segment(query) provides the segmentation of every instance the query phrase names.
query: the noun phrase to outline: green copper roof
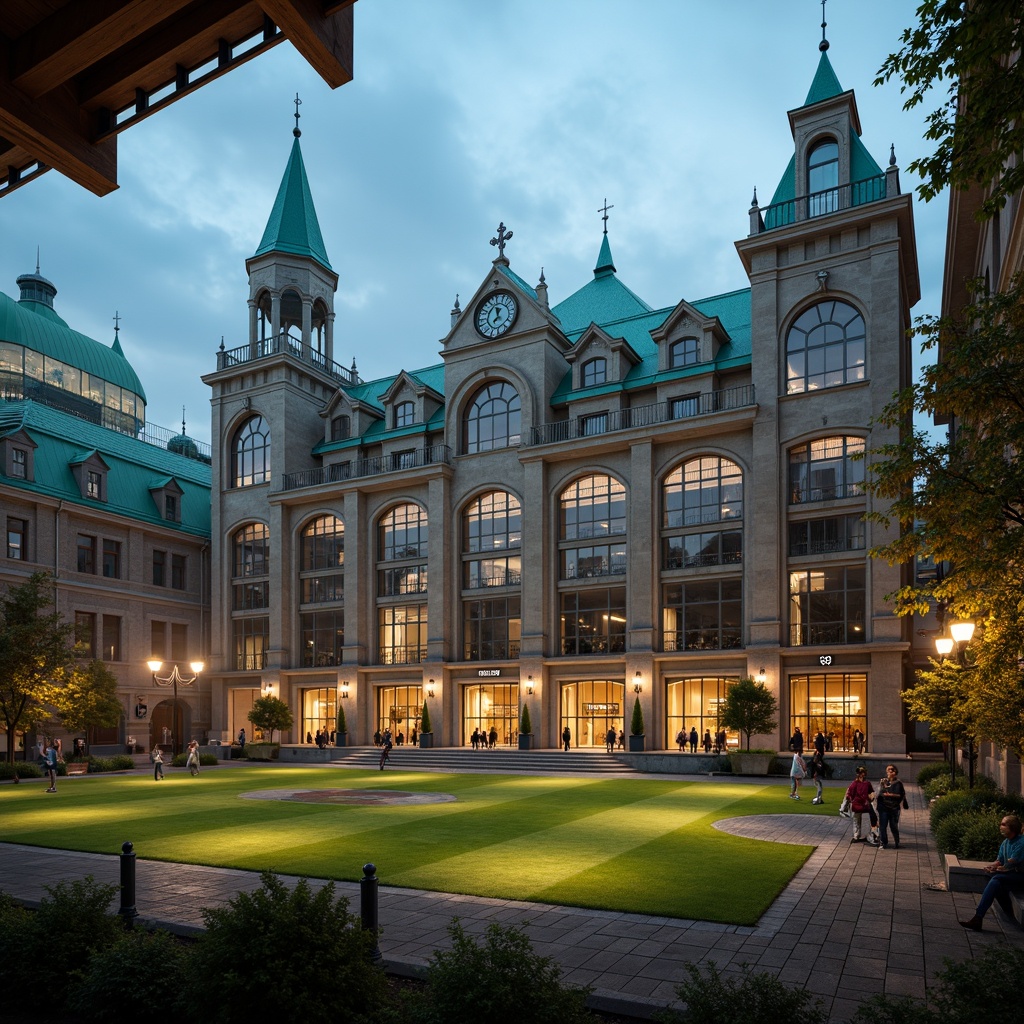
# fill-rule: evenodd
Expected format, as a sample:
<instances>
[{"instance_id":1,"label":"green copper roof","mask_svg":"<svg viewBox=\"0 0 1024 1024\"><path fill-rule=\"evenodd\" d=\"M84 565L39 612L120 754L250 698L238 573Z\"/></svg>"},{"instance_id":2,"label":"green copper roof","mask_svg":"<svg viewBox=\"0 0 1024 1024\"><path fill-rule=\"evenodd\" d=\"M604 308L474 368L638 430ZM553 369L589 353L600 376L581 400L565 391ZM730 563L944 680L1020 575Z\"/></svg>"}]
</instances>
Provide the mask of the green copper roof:
<instances>
[{"instance_id":1,"label":"green copper roof","mask_svg":"<svg viewBox=\"0 0 1024 1024\"><path fill-rule=\"evenodd\" d=\"M610 273L615 273L615 269L610 250L607 232L603 236L602 244L594 271L595 276L604 276Z\"/></svg>"},{"instance_id":2,"label":"green copper roof","mask_svg":"<svg viewBox=\"0 0 1024 1024\"><path fill-rule=\"evenodd\" d=\"M28 300L17 301L0 292L0 342L11 342L77 368L128 390L146 401L145 392L140 380L130 364L124 357L119 344L109 347L70 328L52 307L43 302Z\"/></svg>"},{"instance_id":3,"label":"green copper roof","mask_svg":"<svg viewBox=\"0 0 1024 1024\"><path fill-rule=\"evenodd\" d=\"M844 91L828 59L826 51L822 51L817 70L803 106L808 106L839 95Z\"/></svg>"},{"instance_id":4,"label":"green copper roof","mask_svg":"<svg viewBox=\"0 0 1024 1024\"><path fill-rule=\"evenodd\" d=\"M258 256L273 252L287 253L311 258L328 270L333 270L328 260L304 166L298 136L293 141L290 157L272 210L260 244L254 255Z\"/></svg>"}]
</instances>

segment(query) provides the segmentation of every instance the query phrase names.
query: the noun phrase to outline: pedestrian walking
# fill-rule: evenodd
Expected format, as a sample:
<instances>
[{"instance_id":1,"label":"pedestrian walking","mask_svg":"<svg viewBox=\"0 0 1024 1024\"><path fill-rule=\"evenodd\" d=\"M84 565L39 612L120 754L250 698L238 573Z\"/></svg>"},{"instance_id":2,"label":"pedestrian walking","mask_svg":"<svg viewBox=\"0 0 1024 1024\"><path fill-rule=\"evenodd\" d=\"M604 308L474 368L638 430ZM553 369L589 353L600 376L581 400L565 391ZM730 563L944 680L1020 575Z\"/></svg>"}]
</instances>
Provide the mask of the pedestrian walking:
<instances>
[{"instance_id":1,"label":"pedestrian walking","mask_svg":"<svg viewBox=\"0 0 1024 1024\"><path fill-rule=\"evenodd\" d=\"M48 779L50 784L46 792L51 793L57 793L56 787L57 769L59 753L56 743L52 740L45 750L45 766Z\"/></svg>"},{"instance_id":2,"label":"pedestrian walking","mask_svg":"<svg viewBox=\"0 0 1024 1024\"><path fill-rule=\"evenodd\" d=\"M889 844L889 833L891 829L894 848L898 849L900 845L899 823L901 810L908 808L905 789L898 777L898 769L891 764L886 767L886 775L880 782L877 803L881 845L883 849L887 849Z\"/></svg>"},{"instance_id":3,"label":"pedestrian walking","mask_svg":"<svg viewBox=\"0 0 1024 1024\"><path fill-rule=\"evenodd\" d=\"M563 729L562 736L563 748L565 752L569 752L571 743L571 732L570 728L567 724Z\"/></svg>"},{"instance_id":4,"label":"pedestrian walking","mask_svg":"<svg viewBox=\"0 0 1024 1024\"><path fill-rule=\"evenodd\" d=\"M696 753L699 740L699 735L695 725L691 727L689 737L690 753Z\"/></svg>"},{"instance_id":5,"label":"pedestrian walking","mask_svg":"<svg viewBox=\"0 0 1024 1024\"><path fill-rule=\"evenodd\" d=\"M244 727L239 730L238 736L238 740L241 750L244 751L246 740L246 733Z\"/></svg>"},{"instance_id":6,"label":"pedestrian walking","mask_svg":"<svg viewBox=\"0 0 1024 1024\"><path fill-rule=\"evenodd\" d=\"M150 755L154 766L154 780L157 781L164 779L164 764L161 750L159 746L154 745Z\"/></svg>"},{"instance_id":7,"label":"pedestrian walking","mask_svg":"<svg viewBox=\"0 0 1024 1024\"><path fill-rule=\"evenodd\" d=\"M855 778L846 791L846 796L849 801L854 820L854 834L850 843L865 842L873 846L879 846L878 829L878 819L872 802L875 796L872 784L866 780L866 767L858 766L855 773ZM868 816L871 830L867 837L862 836L862 819L865 812Z\"/></svg>"},{"instance_id":8,"label":"pedestrian walking","mask_svg":"<svg viewBox=\"0 0 1024 1024\"><path fill-rule=\"evenodd\" d=\"M804 739L799 725L795 729L790 741L790 750L802 756L804 748Z\"/></svg>"},{"instance_id":9,"label":"pedestrian walking","mask_svg":"<svg viewBox=\"0 0 1024 1024\"><path fill-rule=\"evenodd\" d=\"M816 750L808 765L808 776L813 782L816 788L816 794L811 803L817 805L823 804L823 782L826 772L823 752Z\"/></svg>"},{"instance_id":10,"label":"pedestrian walking","mask_svg":"<svg viewBox=\"0 0 1024 1024\"><path fill-rule=\"evenodd\" d=\"M617 734L615 728L611 726L606 733L606 748L608 753L613 753L614 751L617 739Z\"/></svg>"},{"instance_id":11,"label":"pedestrian walking","mask_svg":"<svg viewBox=\"0 0 1024 1024\"><path fill-rule=\"evenodd\" d=\"M200 766L199 745L197 739L192 739L187 747L188 753L186 761L186 765L192 777L196 777L199 773Z\"/></svg>"},{"instance_id":12,"label":"pedestrian walking","mask_svg":"<svg viewBox=\"0 0 1024 1024\"><path fill-rule=\"evenodd\" d=\"M796 800L800 800L799 791L802 779L805 777L807 769L804 760L799 752L794 752L790 770L791 786L789 797Z\"/></svg>"}]
</instances>

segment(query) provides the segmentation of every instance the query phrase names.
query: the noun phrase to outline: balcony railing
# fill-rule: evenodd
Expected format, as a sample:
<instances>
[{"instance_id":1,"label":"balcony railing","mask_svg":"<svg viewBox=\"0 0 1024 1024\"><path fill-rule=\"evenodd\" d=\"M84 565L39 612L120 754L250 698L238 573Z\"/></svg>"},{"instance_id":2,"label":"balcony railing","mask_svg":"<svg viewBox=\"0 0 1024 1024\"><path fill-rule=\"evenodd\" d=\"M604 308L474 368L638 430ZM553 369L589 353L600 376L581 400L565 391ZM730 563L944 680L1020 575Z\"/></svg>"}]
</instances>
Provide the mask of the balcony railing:
<instances>
[{"instance_id":1,"label":"balcony railing","mask_svg":"<svg viewBox=\"0 0 1024 1024\"><path fill-rule=\"evenodd\" d=\"M863 627L858 624L842 622L833 622L829 623L805 624L791 625L790 642L792 646L859 643L865 642L865 633Z\"/></svg>"},{"instance_id":2,"label":"balcony railing","mask_svg":"<svg viewBox=\"0 0 1024 1024\"><path fill-rule=\"evenodd\" d=\"M519 658L520 652L520 641L513 641L494 641L466 644L464 650L464 660L468 661L491 660L506 660Z\"/></svg>"},{"instance_id":3,"label":"balcony railing","mask_svg":"<svg viewBox=\"0 0 1024 1024\"><path fill-rule=\"evenodd\" d=\"M475 589L517 586L521 585L521 571L508 570L491 576L470 576L466 589Z\"/></svg>"},{"instance_id":4,"label":"balcony railing","mask_svg":"<svg viewBox=\"0 0 1024 1024\"><path fill-rule=\"evenodd\" d=\"M693 554L675 553L669 554L665 560L665 570L712 566L738 564L742 562L742 551L727 551L725 552L701 552Z\"/></svg>"},{"instance_id":5,"label":"balcony railing","mask_svg":"<svg viewBox=\"0 0 1024 1024\"><path fill-rule=\"evenodd\" d=\"M452 450L446 445L434 445L423 449L358 460L354 462L321 467L283 475L282 490L290 490L368 477L439 464L451 465Z\"/></svg>"},{"instance_id":6,"label":"balcony railing","mask_svg":"<svg viewBox=\"0 0 1024 1024\"><path fill-rule=\"evenodd\" d=\"M887 180L885 173L872 177L771 205L759 211L751 210L752 218L751 233L755 234L880 200L887 197Z\"/></svg>"},{"instance_id":7,"label":"balcony railing","mask_svg":"<svg viewBox=\"0 0 1024 1024\"><path fill-rule=\"evenodd\" d=\"M425 660L427 651L426 646L394 646L380 648L378 654L378 664L388 665L409 664L421 663Z\"/></svg>"},{"instance_id":8,"label":"balcony railing","mask_svg":"<svg viewBox=\"0 0 1024 1024\"><path fill-rule=\"evenodd\" d=\"M814 502L846 499L847 498L860 497L864 495L864 482L852 482L850 483L819 487L807 487L793 486L790 495L790 504L800 504Z\"/></svg>"},{"instance_id":9,"label":"balcony railing","mask_svg":"<svg viewBox=\"0 0 1024 1024\"><path fill-rule=\"evenodd\" d=\"M625 637L621 635L613 636L563 637L561 644L561 652L562 656L614 653L621 653L625 651Z\"/></svg>"},{"instance_id":10,"label":"balcony railing","mask_svg":"<svg viewBox=\"0 0 1024 1024\"><path fill-rule=\"evenodd\" d=\"M724 628L723 629L703 630L699 629L689 630L665 631L663 639L663 647L666 652L689 650L720 650L740 648L742 644L740 629Z\"/></svg>"},{"instance_id":11,"label":"balcony railing","mask_svg":"<svg viewBox=\"0 0 1024 1024\"><path fill-rule=\"evenodd\" d=\"M747 385L724 390L703 393L693 399L679 415L673 415L668 402L608 412L600 424L592 417L580 417L530 428L524 436L524 447L564 442L642 427L650 426L749 407L755 404L754 385Z\"/></svg>"},{"instance_id":12,"label":"balcony railing","mask_svg":"<svg viewBox=\"0 0 1024 1024\"><path fill-rule=\"evenodd\" d=\"M362 382L357 373L326 358L320 353L310 348L305 350L299 340L283 332L270 338L262 339L231 350L220 349L217 354L217 371L222 370L282 354L288 354L332 377L345 386L353 386Z\"/></svg>"}]
</instances>

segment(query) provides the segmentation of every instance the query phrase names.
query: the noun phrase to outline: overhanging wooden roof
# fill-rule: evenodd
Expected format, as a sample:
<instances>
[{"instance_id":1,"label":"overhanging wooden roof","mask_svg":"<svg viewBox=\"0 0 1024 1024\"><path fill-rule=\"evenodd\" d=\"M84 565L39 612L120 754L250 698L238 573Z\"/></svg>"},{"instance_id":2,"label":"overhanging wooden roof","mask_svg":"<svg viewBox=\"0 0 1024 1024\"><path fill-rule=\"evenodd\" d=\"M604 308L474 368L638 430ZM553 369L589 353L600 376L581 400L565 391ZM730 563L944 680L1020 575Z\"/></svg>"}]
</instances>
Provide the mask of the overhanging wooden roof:
<instances>
[{"instance_id":1,"label":"overhanging wooden roof","mask_svg":"<svg viewBox=\"0 0 1024 1024\"><path fill-rule=\"evenodd\" d=\"M100 196L117 188L116 134L287 38L333 89L353 79L353 0L188 0L3 0L3 16L0 20L0 197L53 167Z\"/></svg>"}]
</instances>

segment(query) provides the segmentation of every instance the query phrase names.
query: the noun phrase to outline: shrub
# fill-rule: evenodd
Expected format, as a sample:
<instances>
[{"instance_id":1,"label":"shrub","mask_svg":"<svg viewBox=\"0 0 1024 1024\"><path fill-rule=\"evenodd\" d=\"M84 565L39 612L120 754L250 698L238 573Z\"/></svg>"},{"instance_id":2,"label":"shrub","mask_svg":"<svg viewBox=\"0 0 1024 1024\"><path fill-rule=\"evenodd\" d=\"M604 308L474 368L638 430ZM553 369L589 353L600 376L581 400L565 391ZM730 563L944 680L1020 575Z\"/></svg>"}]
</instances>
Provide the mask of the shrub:
<instances>
[{"instance_id":1,"label":"shrub","mask_svg":"<svg viewBox=\"0 0 1024 1024\"><path fill-rule=\"evenodd\" d=\"M631 718L630 735L635 736L639 736L644 735L644 723L641 705L640 706L639 696L636 696Z\"/></svg>"},{"instance_id":2,"label":"shrub","mask_svg":"<svg viewBox=\"0 0 1024 1024\"><path fill-rule=\"evenodd\" d=\"M218 764L220 760L215 755L204 753L199 754L199 762L201 766L214 766ZM186 767L187 759L188 756L186 752L182 752L174 757L171 763L173 767L180 768Z\"/></svg>"},{"instance_id":3,"label":"shrub","mask_svg":"<svg viewBox=\"0 0 1024 1024\"><path fill-rule=\"evenodd\" d=\"M337 708L336 727L336 735L343 735L347 734L347 724L345 710L343 706L339 703Z\"/></svg>"},{"instance_id":4,"label":"shrub","mask_svg":"<svg viewBox=\"0 0 1024 1024\"><path fill-rule=\"evenodd\" d=\"M17 776L22 779L43 777L44 773L43 769L34 762L16 761L12 764L2 760L0 764L0 780L10 780Z\"/></svg>"},{"instance_id":5,"label":"shrub","mask_svg":"<svg viewBox=\"0 0 1024 1024\"><path fill-rule=\"evenodd\" d=\"M934 779L943 775L950 777L950 767L948 762L944 760L938 760L924 765L917 773L916 782L922 787Z\"/></svg>"},{"instance_id":6,"label":"shrub","mask_svg":"<svg viewBox=\"0 0 1024 1024\"><path fill-rule=\"evenodd\" d=\"M125 932L113 943L92 953L84 969L77 974L69 992L68 1007L79 1019L100 1024L110 1021L134 1019L140 1005L159 1009L160 1019L180 1020L182 994L186 981L189 950L166 932L151 934L139 931Z\"/></svg>"},{"instance_id":7,"label":"shrub","mask_svg":"<svg viewBox=\"0 0 1024 1024\"><path fill-rule=\"evenodd\" d=\"M8 894L0 891L0 991L4 991L6 1000L9 994L14 1000L14 1004L18 1006L18 996L23 990L20 971L25 952L23 938L29 927L29 912L16 903ZM29 994L25 993L24 998L29 998Z\"/></svg>"},{"instance_id":8,"label":"shrub","mask_svg":"<svg viewBox=\"0 0 1024 1024\"><path fill-rule=\"evenodd\" d=\"M973 790L969 785L966 775L958 771L956 778L952 779L948 772L936 776L924 786L924 793L927 798L934 799L945 794L962 790L973 791L998 791L995 781L989 777L979 773L975 775Z\"/></svg>"},{"instance_id":9,"label":"shrub","mask_svg":"<svg viewBox=\"0 0 1024 1024\"><path fill-rule=\"evenodd\" d=\"M998 813L987 814L979 811L972 822L968 823L960 838L959 851L958 856L963 859L974 860L995 861L1002 838L998 827L1003 814L996 808L992 809Z\"/></svg>"},{"instance_id":10,"label":"shrub","mask_svg":"<svg viewBox=\"0 0 1024 1024\"><path fill-rule=\"evenodd\" d=\"M524 702L522 708L520 724L520 733L527 735L532 734L532 724L527 702Z\"/></svg>"},{"instance_id":11,"label":"shrub","mask_svg":"<svg viewBox=\"0 0 1024 1024\"><path fill-rule=\"evenodd\" d=\"M448 929L452 942L451 948L433 954L427 971L428 989L409 1006L409 1017L417 1024L478 1024L482 1021L522 1024L584 1024L595 1019L585 1008L584 1003L589 990L562 986L561 970L552 959L535 953L527 936L521 928L493 923L488 926L480 943L466 934L458 920L454 918Z\"/></svg>"},{"instance_id":12,"label":"shrub","mask_svg":"<svg viewBox=\"0 0 1024 1024\"><path fill-rule=\"evenodd\" d=\"M367 1013L385 997L386 983L384 972L369 959L376 940L372 932L360 930L358 920L348 913L348 901L343 897L335 899L333 882L314 893L306 879L300 879L292 891L271 872L262 872L260 889L232 897L227 907L203 910L206 929L191 955L187 1000L195 1016L230 1024L251 1024L253 1017L252 997L258 995L260 1018L288 1020L319 1019L327 1008L336 1007L340 999L351 1018Z\"/></svg>"},{"instance_id":13,"label":"shrub","mask_svg":"<svg viewBox=\"0 0 1024 1024\"><path fill-rule=\"evenodd\" d=\"M740 978L724 978L711 961L704 970L692 963L685 965L689 978L676 987L677 997L686 1004L683 1010L669 1010L655 1017L666 1024L734 1024L738 1020L752 1020L762 1024L791 1024L794 1020L806 1024L826 1024L827 1018L821 1003L805 990L789 988L769 973L756 973L744 965Z\"/></svg>"},{"instance_id":14,"label":"shrub","mask_svg":"<svg viewBox=\"0 0 1024 1024\"><path fill-rule=\"evenodd\" d=\"M421 733L432 733L429 711L427 701L424 700L421 716L421 722L420 729Z\"/></svg>"}]
</instances>

